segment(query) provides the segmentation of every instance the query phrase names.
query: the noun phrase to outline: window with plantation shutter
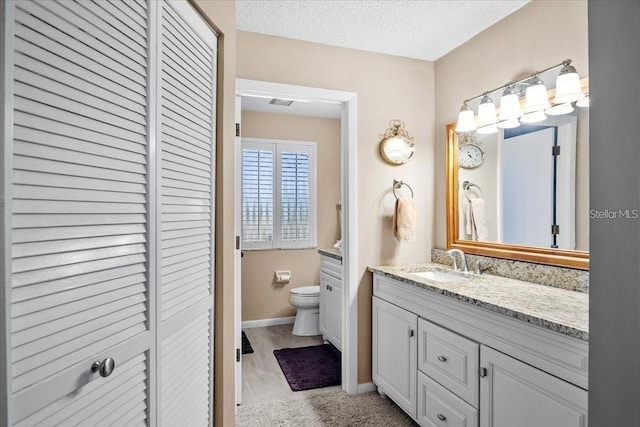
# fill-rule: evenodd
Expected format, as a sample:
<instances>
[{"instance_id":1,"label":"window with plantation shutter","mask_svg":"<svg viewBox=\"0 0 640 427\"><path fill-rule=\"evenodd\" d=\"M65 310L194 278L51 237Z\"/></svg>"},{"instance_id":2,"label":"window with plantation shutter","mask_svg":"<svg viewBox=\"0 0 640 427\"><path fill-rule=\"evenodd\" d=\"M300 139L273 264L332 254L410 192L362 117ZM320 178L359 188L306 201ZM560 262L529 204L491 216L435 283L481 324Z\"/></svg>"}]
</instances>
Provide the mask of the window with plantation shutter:
<instances>
[{"instance_id":1,"label":"window with plantation shutter","mask_svg":"<svg viewBox=\"0 0 640 427\"><path fill-rule=\"evenodd\" d=\"M244 249L277 249L310 248L316 246L316 144L312 142L301 142L248 139L242 139L242 238Z\"/></svg>"}]
</instances>

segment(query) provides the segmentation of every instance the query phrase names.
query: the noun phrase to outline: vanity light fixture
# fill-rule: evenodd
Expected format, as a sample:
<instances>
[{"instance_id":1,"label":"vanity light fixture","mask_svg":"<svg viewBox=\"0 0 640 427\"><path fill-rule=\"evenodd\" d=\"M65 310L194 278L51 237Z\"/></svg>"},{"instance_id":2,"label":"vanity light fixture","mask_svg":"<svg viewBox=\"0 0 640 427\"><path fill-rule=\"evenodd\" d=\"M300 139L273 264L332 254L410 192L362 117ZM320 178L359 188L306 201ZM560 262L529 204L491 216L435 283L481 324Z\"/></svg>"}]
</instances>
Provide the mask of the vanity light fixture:
<instances>
[{"instance_id":1,"label":"vanity light fixture","mask_svg":"<svg viewBox=\"0 0 640 427\"><path fill-rule=\"evenodd\" d=\"M574 111L574 109L570 102L567 103L559 104L558 104L551 107L545 110L545 114L555 116L558 115L562 115L570 113Z\"/></svg>"},{"instance_id":2,"label":"vanity light fixture","mask_svg":"<svg viewBox=\"0 0 640 427\"><path fill-rule=\"evenodd\" d=\"M516 119L522 116L522 110L520 106L520 101L514 85L509 85L504 91L500 100L500 112L499 117L500 121L508 121ZM497 125L500 127L500 124Z\"/></svg>"},{"instance_id":3,"label":"vanity light fixture","mask_svg":"<svg viewBox=\"0 0 640 427\"><path fill-rule=\"evenodd\" d=\"M547 116L544 111L534 111L536 112L527 113L523 115L520 119L520 123L525 123L527 124L532 123L536 123L544 120L548 117Z\"/></svg>"},{"instance_id":4,"label":"vanity light fixture","mask_svg":"<svg viewBox=\"0 0 640 427\"><path fill-rule=\"evenodd\" d=\"M527 82L528 86L525 93L525 113L529 113L547 109L550 105L547 95L547 89L538 73Z\"/></svg>"},{"instance_id":5,"label":"vanity light fixture","mask_svg":"<svg viewBox=\"0 0 640 427\"><path fill-rule=\"evenodd\" d=\"M556 80L556 91L554 100L554 104L563 104L577 101L585 97L585 95L581 87L579 76L575 68L570 64L571 60L563 61L563 66Z\"/></svg>"},{"instance_id":6,"label":"vanity light fixture","mask_svg":"<svg viewBox=\"0 0 640 427\"><path fill-rule=\"evenodd\" d=\"M556 115L567 114L574 111L572 103L579 107L589 107L589 100L582 90L579 75L571 64L571 59L566 59L560 63L529 75L515 82L511 82L477 96L465 100L458 116L458 121L455 129L455 133L467 133L476 131L480 134L496 133L499 128L505 129L518 127L522 123L534 123L544 120L547 115ZM552 106L549 102L546 86L540 76L544 73L562 67L556 81L555 96ZM495 106L489 94L503 89L500 104L499 122L496 118ZM482 97L478 109L477 121L474 120L474 114L470 102ZM520 97L524 97L524 112L521 106Z\"/></svg>"},{"instance_id":7,"label":"vanity light fixture","mask_svg":"<svg viewBox=\"0 0 640 427\"><path fill-rule=\"evenodd\" d=\"M473 132L477 128L475 124L474 115L473 109L469 105L466 101L465 101L459 112L457 125L455 131L459 133Z\"/></svg>"},{"instance_id":8,"label":"vanity light fixture","mask_svg":"<svg viewBox=\"0 0 640 427\"><path fill-rule=\"evenodd\" d=\"M589 107L590 103L590 98L588 93L584 98L581 99L576 102L576 106L581 107Z\"/></svg>"},{"instance_id":9,"label":"vanity light fixture","mask_svg":"<svg viewBox=\"0 0 640 427\"><path fill-rule=\"evenodd\" d=\"M477 121L478 127L483 127L488 125L492 125L497 123L496 109L493 101L486 93L482 98L479 105L478 110L478 117Z\"/></svg>"}]
</instances>

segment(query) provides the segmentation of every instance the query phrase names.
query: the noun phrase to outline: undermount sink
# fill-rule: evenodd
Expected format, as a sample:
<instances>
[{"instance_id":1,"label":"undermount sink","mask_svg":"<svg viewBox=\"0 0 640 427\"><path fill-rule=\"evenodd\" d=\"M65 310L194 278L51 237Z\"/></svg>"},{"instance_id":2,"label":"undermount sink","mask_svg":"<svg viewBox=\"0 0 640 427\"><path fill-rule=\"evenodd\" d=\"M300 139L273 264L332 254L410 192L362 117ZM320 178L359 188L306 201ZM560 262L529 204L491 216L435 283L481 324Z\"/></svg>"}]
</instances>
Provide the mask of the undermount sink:
<instances>
[{"instance_id":1,"label":"undermount sink","mask_svg":"<svg viewBox=\"0 0 640 427\"><path fill-rule=\"evenodd\" d=\"M470 278L461 275L453 274L437 270L428 270L430 271L412 272L409 274L423 278L439 282L451 282L456 281L467 280Z\"/></svg>"}]
</instances>

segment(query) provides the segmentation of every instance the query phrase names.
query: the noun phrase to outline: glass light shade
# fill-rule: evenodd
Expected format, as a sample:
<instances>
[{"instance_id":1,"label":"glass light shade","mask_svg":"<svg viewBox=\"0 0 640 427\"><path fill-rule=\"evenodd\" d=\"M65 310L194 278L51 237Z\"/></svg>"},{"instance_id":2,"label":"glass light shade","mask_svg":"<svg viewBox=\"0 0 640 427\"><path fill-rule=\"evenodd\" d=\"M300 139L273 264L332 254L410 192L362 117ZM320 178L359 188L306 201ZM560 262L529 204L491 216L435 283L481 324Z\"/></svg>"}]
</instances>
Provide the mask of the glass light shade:
<instances>
[{"instance_id":1,"label":"glass light shade","mask_svg":"<svg viewBox=\"0 0 640 427\"><path fill-rule=\"evenodd\" d=\"M590 105L590 99L588 95L581 99L576 102L576 106L581 107L589 107Z\"/></svg>"},{"instance_id":2,"label":"glass light shade","mask_svg":"<svg viewBox=\"0 0 640 427\"><path fill-rule=\"evenodd\" d=\"M524 109L525 113L529 113L543 110L550 107L547 94L547 90L542 81L538 76L531 82L531 86L527 87L526 91L525 104Z\"/></svg>"},{"instance_id":3,"label":"glass light shade","mask_svg":"<svg viewBox=\"0 0 640 427\"><path fill-rule=\"evenodd\" d=\"M480 127L475 131L479 134L491 134L499 132L499 131L498 127L494 124L490 124L482 127Z\"/></svg>"},{"instance_id":4,"label":"glass light shade","mask_svg":"<svg viewBox=\"0 0 640 427\"><path fill-rule=\"evenodd\" d=\"M536 123L545 120L547 116L546 115L543 111L535 111L533 112L524 114L520 119L521 124L522 123Z\"/></svg>"},{"instance_id":5,"label":"glass light shade","mask_svg":"<svg viewBox=\"0 0 640 427\"><path fill-rule=\"evenodd\" d=\"M571 104L570 102L562 104L556 105L555 105L545 110L545 114L554 116L557 115L561 115L570 113L574 111L574 109Z\"/></svg>"},{"instance_id":6,"label":"glass light shade","mask_svg":"<svg viewBox=\"0 0 640 427\"><path fill-rule=\"evenodd\" d=\"M519 126L520 126L520 121L516 118L507 120L499 122L495 125L499 128L504 129L515 128Z\"/></svg>"},{"instance_id":7,"label":"glass light shade","mask_svg":"<svg viewBox=\"0 0 640 427\"><path fill-rule=\"evenodd\" d=\"M515 119L519 118L522 114L522 110L520 106L519 98L515 91L512 87L508 87L504 92L501 98L500 103L500 110L499 119L502 121Z\"/></svg>"},{"instance_id":8,"label":"glass light shade","mask_svg":"<svg viewBox=\"0 0 640 427\"><path fill-rule=\"evenodd\" d=\"M466 102L462 107L459 113L458 118L457 125L454 131L458 133L472 132L476 130L476 126L475 122L474 113L470 106Z\"/></svg>"},{"instance_id":9,"label":"glass light shade","mask_svg":"<svg viewBox=\"0 0 640 427\"><path fill-rule=\"evenodd\" d=\"M585 95L582 90L580 82L579 76L574 67L570 65L565 65L560 72L560 73L556 80L556 89L554 101L554 104L562 104L576 101L582 99Z\"/></svg>"},{"instance_id":10,"label":"glass light shade","mask_svg":"<svg viewBox=\"0 0 640 427\"><path fill-rule=\"evenodd\" d=\"M478 127L481 127L494 124L498 121L497 119L495 105L490 97L486 95L481 99L478 109Z\"/></svg>"}]
</instances>

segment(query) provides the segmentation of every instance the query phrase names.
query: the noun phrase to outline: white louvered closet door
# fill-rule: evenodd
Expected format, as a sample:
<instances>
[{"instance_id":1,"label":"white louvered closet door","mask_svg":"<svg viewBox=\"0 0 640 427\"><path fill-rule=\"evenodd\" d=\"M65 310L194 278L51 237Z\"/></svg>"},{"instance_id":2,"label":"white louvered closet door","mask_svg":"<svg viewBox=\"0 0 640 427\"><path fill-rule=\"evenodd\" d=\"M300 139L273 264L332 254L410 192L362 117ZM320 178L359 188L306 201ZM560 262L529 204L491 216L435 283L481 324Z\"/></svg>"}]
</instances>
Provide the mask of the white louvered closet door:
<instances>
[{"instance_id":1,"label":"white louvered closet door","mask_svg":"<svg viewBox=\"0 0 640 427\"><path fill-rule=\"evenodd\" d=\"M0 402L0 425L123 426L147 425L191 426L212 425L213 261L215 36L185 0L170 1L120 0L9 0L0 3L4 53L1 62L4 80L2 196L3 221L0 257L2 330L0 336L0 400L6 396L7 406ZM92 372L92 364L113 358L116 367L110 372Z\"/></svg>"},{"instance_id":2,"label":"white louvered closet door","mask_svg":"<svg viewBox=\"0 0 640 427\"><path fill-rule=\"evenodd\" d=\"M160 362L159 367L160 377L159 400L161 425L166 426L203 426L212 423L213 378L212 361L213 342L214 208L215 94L216 36L187 3L163 2L161 10L160 99L160 148L157 153L160 159L158 208L161 232L159 242L160 259L158 276L161 298L159 313Z\"/></svg>"},{"instance_id":3,"label":"white louvered closet door","mask_svg":"<svg viewBox=\"0 0 640 427\"><path fill-rule=\"evenodd\" d=\"M112 425L123 426L144 424L148 417L150 361L154 356L150 312L155 297L149 281L148 238L150 234L148 194L150 165L147 110L149 105L149 23L147 5L141 1L20 1L3 3L7 25L4 43L13 54L4 57L9 105L5 150L13 172L7 175L6 189L11 196L10 234L5 235L10 261L7 266L8 331L9 423L20 425ZM116 367L107 378L91 372L92 362L113 359Z\"/></svg>"}]
</instances>

